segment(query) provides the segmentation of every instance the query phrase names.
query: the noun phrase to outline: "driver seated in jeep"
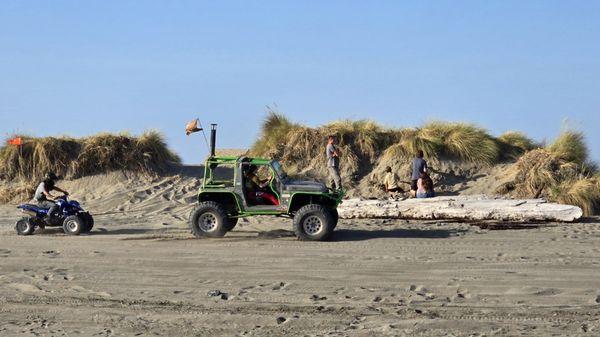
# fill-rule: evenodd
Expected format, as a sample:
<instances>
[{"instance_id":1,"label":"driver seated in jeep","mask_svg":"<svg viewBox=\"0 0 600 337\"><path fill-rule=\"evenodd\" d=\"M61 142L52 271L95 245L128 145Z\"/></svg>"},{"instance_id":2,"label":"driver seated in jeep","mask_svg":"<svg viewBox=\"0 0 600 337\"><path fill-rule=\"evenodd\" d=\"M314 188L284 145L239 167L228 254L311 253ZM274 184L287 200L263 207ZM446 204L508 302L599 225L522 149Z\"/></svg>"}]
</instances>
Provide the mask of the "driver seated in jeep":
<instances>
[{"instance_id":1,"label":"driver seated in jeep","mask_svg":"<svg viewBox=\"0 0 600 337\"><path fill-rule=\"evenodd\" d=\"M258 175L258 167L255 165L247 165L244 175L245 180L244 183L245 192L248 200L255 205L279 205L279 201L273 193L269 189L269 184L272 178L272 174L268 179L261 179Z\"/></svg>"}]
</instances>

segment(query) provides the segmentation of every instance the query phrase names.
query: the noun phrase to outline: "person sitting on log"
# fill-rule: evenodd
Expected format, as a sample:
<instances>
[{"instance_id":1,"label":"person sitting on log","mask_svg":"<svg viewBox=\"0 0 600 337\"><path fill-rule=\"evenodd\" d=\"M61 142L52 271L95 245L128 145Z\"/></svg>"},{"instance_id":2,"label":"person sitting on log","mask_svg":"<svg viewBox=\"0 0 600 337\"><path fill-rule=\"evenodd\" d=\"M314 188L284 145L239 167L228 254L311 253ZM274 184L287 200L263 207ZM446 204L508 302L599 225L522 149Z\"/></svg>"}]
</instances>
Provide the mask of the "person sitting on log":
<instances>
[{"instance_id":1,"label":"person sitting on log","mask_svg":"<svg viewBox=\"0 0 600 337\"><path fill-rule=\"evenodd\" d=\"M433 182L429 175L425 172L422 172L419 177L417 181L417 186L416 197L419 198L430 198L435 196L435 193L433 187Z\"/></svg>"},{"instance_id":2,"label":"person sitting on log","mask_svg":"<svg viewBox=\"0 0 600 337\"><path fill-rule=\"evenodd\" d=\"M397 198L398 194L403 192L403 190L399 185L399 181L398 177L392 170L390 166L387 166L385 170L385 175L383 181L383 183L385 190L389 195L389 197L393 198Z\"/></svg>"}]
</instances>

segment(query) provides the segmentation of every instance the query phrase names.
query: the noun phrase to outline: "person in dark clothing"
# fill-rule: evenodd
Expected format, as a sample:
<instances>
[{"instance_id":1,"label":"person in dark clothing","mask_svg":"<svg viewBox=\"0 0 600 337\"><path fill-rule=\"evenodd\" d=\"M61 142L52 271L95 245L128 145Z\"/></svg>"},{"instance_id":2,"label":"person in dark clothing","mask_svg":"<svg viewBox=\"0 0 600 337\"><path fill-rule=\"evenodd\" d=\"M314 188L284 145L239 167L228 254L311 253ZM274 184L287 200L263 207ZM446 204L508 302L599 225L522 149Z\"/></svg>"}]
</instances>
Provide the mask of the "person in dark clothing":
<instances>
[{"instance_id":1,"label":"person in dark clothing","mask_svg":"<svg viewBox=\"0 0 600 337\"><path fill-rule=\"evenodd\" d=\"M48 223L52 218L52 214L57 210L58 206L54 201L55 197L49 192L55 190L64 194L68 196L68 192L58 187L55 183L59 178L56 174L52 172L48 172L45 176L43 181L39 184L34 194L34 198L40 208L49 208L47 215L45 219Z\"/></svg>"},{"instance_id":2,"label":"person in dark clothing","mask_svg":"<svg viewBox=\"0 0 600 337\"><path fill-rule=\"evenodd\" d=\"M415 158L413 158L412 166L411 185L411 194L414 198L418 189L417 182L420 177L421 173L427 173L427 162L423 158L424 154L422 150L418 150Z\"/></svg>"}]
</instances>

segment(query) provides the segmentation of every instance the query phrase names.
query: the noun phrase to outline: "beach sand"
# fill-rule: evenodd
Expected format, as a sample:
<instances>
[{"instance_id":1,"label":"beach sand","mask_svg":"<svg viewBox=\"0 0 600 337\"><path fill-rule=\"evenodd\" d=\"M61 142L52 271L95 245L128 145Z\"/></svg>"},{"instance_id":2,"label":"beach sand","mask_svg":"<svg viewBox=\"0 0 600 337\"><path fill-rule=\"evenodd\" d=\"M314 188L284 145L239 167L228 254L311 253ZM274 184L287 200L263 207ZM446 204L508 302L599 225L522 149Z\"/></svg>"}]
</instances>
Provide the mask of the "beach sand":
<instances>
[{"instance_id":1,"label":"beach sand","mask_svg":"<svg viewBox=\"0 0 600 337\"><path fill-rule=\"evenodd\" d=\"M299 242L292 236L290 219L269 217L241 220L236 228L221 239L193 239L186 224L199 184L194 172L182 172L178 176L142 179L118 173L86 178L60 184L96 216L96 225L90 234L73 237L63 234L61 228L50 228L27 237L17 236L12 226L20 216L14 206L0 206L0 336L386 336L600 336L600 218L573 224L549 223L524 229L490 230L463 223L438 221L372 220L341 220L331 242Z\"/></svg>"}]
</instances>

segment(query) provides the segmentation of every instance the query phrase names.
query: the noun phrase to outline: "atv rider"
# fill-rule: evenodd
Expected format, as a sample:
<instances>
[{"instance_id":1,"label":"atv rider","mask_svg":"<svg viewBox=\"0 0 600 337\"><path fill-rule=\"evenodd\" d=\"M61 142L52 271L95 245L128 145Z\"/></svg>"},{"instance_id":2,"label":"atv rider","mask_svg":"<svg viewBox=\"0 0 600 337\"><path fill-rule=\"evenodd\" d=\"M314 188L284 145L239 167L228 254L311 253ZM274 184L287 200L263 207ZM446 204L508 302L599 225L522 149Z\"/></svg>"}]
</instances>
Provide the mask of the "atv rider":
<instances>
[{"instance_id":1,"label":"atv rider","mask_svg":"<svg viewBox=\"0 0 600 337\"><path fill-rule=\"evenodd\" d=\"M49 223L52 218L52 214L57 210L58 206L54 201L55 197L49 193L54 190L55 190L64 194L68 196L68 192L62 189L55 185L55 182L60 179L54 172L48 172L45 176L43 181L39 184L35 192L34 198L40 208L49 208L48 212L44 220Z\"/></svg>"}]
</instances>

